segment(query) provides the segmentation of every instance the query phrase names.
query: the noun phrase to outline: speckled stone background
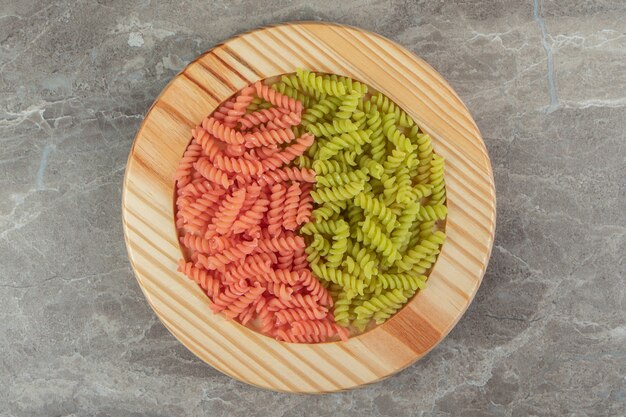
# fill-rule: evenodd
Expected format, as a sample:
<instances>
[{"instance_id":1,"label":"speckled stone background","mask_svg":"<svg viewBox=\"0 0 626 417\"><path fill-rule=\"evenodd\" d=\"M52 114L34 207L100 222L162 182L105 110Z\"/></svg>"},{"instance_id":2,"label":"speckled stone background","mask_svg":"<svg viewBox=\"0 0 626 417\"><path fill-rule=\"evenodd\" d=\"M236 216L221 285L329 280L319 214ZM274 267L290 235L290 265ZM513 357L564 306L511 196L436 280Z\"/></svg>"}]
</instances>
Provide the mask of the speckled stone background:
<instances>
[{"instance_id":1,"label":"speckled stone background","mask_svg":"<svg viewBox=\"0 0 626 417\"><path fill-rule=\"evenodd\" d=\"M626 4L623 0L375 1L137 1L87 0L78 2L0 0L0 415L7 416L399 416L626 416L626 73ZM386 35L424 58L446 77L474 114L492 157L498 196L497 234L491 263L474 303L449 337L422 361L386 381L351 392L320 396L285 395L259 390L223 376L194 357L166 331L145 302L127 262L120 218L121 185L128 151L145 112L168 80L200 53L232 35L264 24L305 19L333 21L355 25Z\"/></svg>"}]
</instances>

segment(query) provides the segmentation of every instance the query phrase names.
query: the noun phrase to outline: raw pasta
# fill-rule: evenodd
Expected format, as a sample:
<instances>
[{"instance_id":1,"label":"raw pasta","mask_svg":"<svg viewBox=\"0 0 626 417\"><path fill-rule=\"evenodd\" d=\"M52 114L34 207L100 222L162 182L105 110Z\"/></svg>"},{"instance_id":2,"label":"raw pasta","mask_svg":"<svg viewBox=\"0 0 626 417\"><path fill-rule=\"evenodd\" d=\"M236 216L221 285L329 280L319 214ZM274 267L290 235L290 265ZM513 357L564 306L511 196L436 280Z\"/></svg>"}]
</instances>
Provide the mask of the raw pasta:
<instances>
[{"instance_id":1,"label":"raw pasta","mask_svg":"<svg viewBox=\"0 0 626 417\"><path fill-rule=\"evenodd\" d=\"M193 140L185 152L175 173L177 200L176 222L187 257L179 262L179 270L199 285L211 300L211 309L243 324L252 325L265 334L283 341L304 343L321 342L332 337L347 338L348 331L335 323L331 310L333 301L326 289L309 269L304 250L306 243L295 231L310 220L313 204L311 193L316 174L312 169L289 166L290 162L305 153L315 139L310 133L302 132L296 135L290 128L301 123L302 103L260 83L243 89L236 97L226 102L192 131Z\"/></svg>"},{"instance_id":2,"label":"raw pasta","mask_svg":"<svg viewBox=\"0 0 626 417\"><path fill-rule=\"evenodd\" d=\"M425 286L426 274L433 264L445 239L445 234L441 229L447 214L443 158L433 152L431 140L402 109L382 93L370 93L366 86L346 78L298 71L296 75L298 82L290 83L296 92L316 98L319 102L303 111L302 126L316 137L316 146L309 149L310 166L317 172L316 184L311 195L316 204L313 211L314 223L306 224L301 230L307 241L307 258L313 273L327 285L335 300L334 313L336 322L343 326L353 325L362 331L371 322L382 323L404 305L415 292ZM346 92L341 94L336 85L340 81ZM350 232L344 234L345 224Z\"/></svg>"},{"instance_id":3,"label":"raw pasta","mask_svg":"<svg viewBox=\"0 0 626 417\"><path fill-rule=\"evenodd\" d=\"M389 98L352 79L300 70L295 73L247 86L208 116L192 132L192 138L173 177L176 182L176 223L186 255L179 263L179 270L199 285L211 300L211 309L278 340L297 343L314 343L336 338L347 339L350 331L362 331L372 322L380 324L401 308L425 283L446 236L441 227L447 213L443 158L434 153L429 136L421 131L414 121Z\"/></svg>"}]
</instances>

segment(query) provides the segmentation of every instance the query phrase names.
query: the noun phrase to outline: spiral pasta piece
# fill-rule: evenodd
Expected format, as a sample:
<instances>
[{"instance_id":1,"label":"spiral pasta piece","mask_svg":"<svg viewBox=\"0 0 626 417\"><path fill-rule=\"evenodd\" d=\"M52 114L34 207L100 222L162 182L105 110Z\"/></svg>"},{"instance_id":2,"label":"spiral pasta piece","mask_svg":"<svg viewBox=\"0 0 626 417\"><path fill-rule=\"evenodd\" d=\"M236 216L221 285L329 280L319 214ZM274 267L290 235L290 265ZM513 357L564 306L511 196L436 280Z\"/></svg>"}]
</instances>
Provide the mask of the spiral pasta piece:
<instances>
[{"instance_id":1,"label":"spiral pasta piece","mask_svg":"<svg viewBox=\"0 0 626 417\"><path fill-rule=\"evenodd\" d=\"M236 97L234 97L226 101L217 109L216 109L212 115L215 119L222 121L224 120L228 113L228 112L234 108Z\"/></svg>"},{"instance_id":2,"label":"spiral pasta piece","mask_svg":"<svg viewBox=\"0 0 626 417\"><path fill-rule=\"evenodd\" d=\"M438 222L434 221L416 222L412 228L410 241L407 247L412 248L419 243L419 241L431 235L435 231L436 223Z\"/></svg>"},{"instance_id":3,"label":"spiral pasta piece","mask_svg":"<svg viewBox=\"0 0 626 417\"><path fill-rule=\"evenodd\" d=\"M275 328L274 314L268 307L269 302L267 297L262 295L253 302L252 306L254 313L256 313L259 319L260 323L260 331L265 334L272 334Z\"/></svg>"},{"instance_id":4,"label":"spiral pasta piece","mask_svg":"<svg viewBox=\"0 0 626 417\"><path fill-rule=\"evenodd\" d=\"M252 228L260 223L264 217L265 213L267 212L270 201L266 199L258 199L251 208L247 211L233 223L233 232L236 234L241 233Z\"/></svg>"},{"instance_id":5,"label":"spiral pasta piece","mask_svg":"<svg viewBox=\"0 0 626 417\"><path fill-rule=\"evenodd\" d=\"M267 213L268 230L270 234L275 235L279 232L282 227L282 223L285 197L288 189L281 183L277 183L271 187L271 191L269 211Z\"/></svg>"},{"instance_id":6,"label":"spiral pasta piece","mask_svg":"<svg viewBox=\"0 0 626 417\"><path fill-rule=\"evenodd\" d=\"M369 318L373 316L377 313L387 314L391 315L401 307L408 300L403 290L398 289L384 292L364 302L354 310L357 315L357 319Z\"/></svg>"},{"instance_id":7,"label":"spiral pasta piece","mask_svg":"<svg viewBox=\"0 0 626 417\"><path fill-rule=\"evenodd\" d=\"M326 311L318 309L304 308L285 308L287 309L280 310L276 312L276 321L278 325L281 325L303 320L318 320L326 318L328 314Z\"/></svg>"},{"instance_id":8,"label":"spiral pasta piece","mask_svg":"<svg viewBox=\"0 0 626 417\"><path fill-rule=\"evenodd\" d=\"M269 272L259 277L269 282L272 282L276 284L287 284L292 286L296 284L300 279L298 272L292 270L282 269L277 269L271 268Z\"/></svg>"},{"instance_id":9,"label":"spiral pasta piece","mask_svg":"<svg viewBox=\"0 0 626 417\"><path fill-rule=\"evenodd\" d=\"M366 283L371 281L374 275L378 274L379 270L378 265L378 260L376 254L372 251L366 247L362 247L356 242L350 249L350 253L358 266L360 271L365 278ZM350 269L348 266L348 270L350 273Z\"/></svg>"},{"instance_id":10,"label":"spiral pasta piece","mask_svg":"<svg viewBox=\"0 0 626 417\"><path fill-rule=\"evenodd\" d=\"M430 136L426 134L417 134L416 138L418 149L418 156L419 162L418 171L417 182L422 184L427 183L430 177L430 166L433 154L433 150Z\"/></svg>"},{"instance_id":11,"label":"spiral pasta piece","mask_svg":"<svg viewBox=\"0 0 626 417\"><path fill-rule=\"evenodd\" d=\"M203 157L196 161L193 166L203 177L210 181L220 185L227 189L233 182L229 179L228 174L212 164L208 159Z\"/></svg>"},{"instance_id":12,"label":"spiral pasta piece","mask_svg":"<svg viewBox=\"0 0 626 417\"><path fill-rule=\"evenodd\" d=\"M294 251L305 247L304 239L301 236L285 234L274 237L264 237L258 241L257 252L277 252L290 250Z\"/></svg>"},{"instance_id":13,"label":"spiral pasta piece","mask_svg":"<svg viewBox=\"0 0 626 417\"><path fill-rule=\"evenodd\" d=\"M293 266L292 270L297 271L301 271L307 269L309 267L307 259L307 255L304 249L305 248L301 248L294 250L293 265Z\"/></svg>"},{"instance_id":14,"label":"spiral pasta piece","mask_svg":"<svg viewBox=\"0 0 626 417\"><path fill-rule=\"evenodd\" d=\"M266 124L270 121L280 117L286 114L286 111L278 108L269 108L267 109L261 109L244 115L238 120L241 130L248 130L260 125Z\"/></svg>"},{"instance_id":15,"label":"spiral pasta piece","mask_svg":"<svg viewBox=\"0 0 626 417\"><path fill-rule=\"evenodd\" d=\"M203 128L212 135L217 138L228 144L239 145L244 144L245 140L243 134L237 131L230 127L226 126L219 121L212 117L210 117L203 120L202 124L202 128Z\"/></svg>"},{"instance_id":16,"label":"spiral pasta piece","mask_svg":"<svg viewBox=\"0 0 626 417\"><path fill-rule=\"evenodd\" d=\"M396 180L397 190L395 197L395 201L399 203L404 204L412 201L416 198L413 193L413 189L410 175L409 174L409 170L406 166L402 166L396 171L395 176Z\"/></svg>"},{"instance_id":17,"label":"spiral pasta piece","mask_svg":"<svg viewBox=\"0 0 626 417\"><path fill-rule=\"evenodd\" d=\"M187 208L193 208L199 211L203 211L205 215L206 214L211 214L213 208L217 206L222 197L227 192L222 188L209 188L199 196L190 197L190 201Z\"/></svg>"},{"instance_id":18,"label":"spiral pasta piece","mask_svg":"<svg viewBox=\"0 0 626 417\"><path fill-rule=\"evenodd\" d=\"M224 154L229 157L240 157L245 155L245 147L242 145L227 145L224 150Z\"/></svg>"},{"instance_id":19,"label":"spiral pasta piece","mask_svg":"<svg viewBox=\"0 0 626 417\"><path fill-rule=\"evenodd\" d=\"M359 158L358 163L362 170L375 179L381 179L385 171L384 166L372 159L366 155L363 155Z\"/></svg>"},{"instance_id":20,"label":"spiral pasta piece","mask_svg":"<svg viewBox=\"0 0 626 417\"><path fill-rule=\"evenodd\" d=\"M340 172L335 172L324 175L320 175L316 177L317 186L331 187L344 185L350 182L365 182L368 178L366 173L362 170L354 170L356 171Z\"/></svg>"},{"instance_id":21,"label":"spiral pasta piece","mask_svg":"<svg viewBox=\"0 0 626 417\"><path fill-rule=\"evenodd\" d=\"M336 155L341 151L347 149L361 149L362 146L370 142L370 131L359 130L348 133L344 133L338 136L335 136L329 139L320 147L318 157L319 159L326 160Z\"/></svg>"},{"instance_id":22,"label":"spiral pasta piece","mask_svg":"<svg viewBox=\"0 0 626 417\"><path fill-rule=\"evenodd\" d=\"M214 188L206 179L202 178L201 180L192 181L184 186L178 186L177 194L179 198L180 197L190 196L197 197L210 190Z\"/></svg>"},{"instance_id":23,"label":"spiral pasta piece","mask_svg":"<svg viewBox=\"0 0 626 417\"><path fill-rule=\"evenodd\" d=\"M396 122L400 124L401 127L410 127L414 126L414 122L409 116L387 97L382 94L383 93L379 93L371 98L373 104L374 104L379 108L382 113L392 114L396 118Z\"/></svg>"},{"instance_id":24,"label":"spiral pasta piece","mask_svg":"<svg viewBox=\"0 0 626 417\"><path fill-rule=\"evenodd\" d=\"M444 205L433 205L431 206L421 206L418 214L417 219L421 221L431 221L442 220L446 218L447 212L447 207Z\"/></svg>"},{"instance_id":25,"label":"spiral pasta piece","mask_svg":"<svg viewBox=\"0 0 626 417\"><path fill-rule=\"evenodd\" d=\"M242 213L244 213L252 208L260 197L262 196L262 187L257 184L253 183L251 184L241 185L246 191L246 195L240 211Z\"/></svg>"},{"instance_id":26,"label":"spiral pasta piece","mask_svg":"<svg viewBox=\"0 0 626 417\"><path fill-rule=\"evenodd\" d=\"M270 185L282 182L293 181L311 183L315 183L316 172L309 168L284 167L284 168L277 169L270 171L264 172L261 177L261 180L265 183Z\"/></svg>"},{"instance_id":27,"label":"spiral pasta piece","mask_svg":"<svg viewBox=\"0 0 626 417\"><path fill-rule=\"evenodd\" d=\"M279 252L277 259L276 268L279 269L284 269L291 270L293 267L293 262L295 255L295 251L289 251Z\"/></svg>"},{"instance_id":28,"label":"spiral pasta piece","mask_svg":"<svg viewBox=\"0 0 626 417\"><path fill-rule=\"evenodd\" d=\"M344 85L346 92L356 91L362 95L365 95L368 91L368 86L360 82L356 81L351 78L347 77L339 77L333 74L334 75L326 75L323 77L328 78L332 81L336 81Z\"/></svg>"},{"instance_id":29,"label":"spiral pasta piece","mask_svg":"<svg viewBox=\"0 0 626 417\"><path fill-rule=\"evenodd\" d=\"M371 216L366 215L364 220L361 225L364 235L363 242L369 246L377 252L381 253L385 257L391 262L397 259L399 255L397 248L388 236L384 233L382 228L376 223Z\"/></svg>"},{"instance_id":30,"label":"spiral pasta piece","mask_svg":"<svg viewBox=\"0 0 626 417\"><path fill-rule=\"evenodd\" d=\"M268 86L263 84L259 81L254 85L256 90L257 95L272 104L276 106L281 107L288 110L299 114L302 110L302 103L299 101L289 97L280 93Z\"/></svg>"},{"instance_id":31,"label":"spiral pasta piece","mask_svg":"<svg viewBox=\"0 0 626 417\"><path fill-rule=\"evenodd\" d=\"M374 108L367 116L366 124L371 132L371 148L370 152L373 160L379 163L382 163L384 159L386 151L386 141L382 125L382 119L379 112Z\"/></svg>"},{"instance_id":32,"label":"spiral pasta piece","mask_svg":"<svg viewBox=\"0 0 626 417\"><path fill-rule=\"evenodd\" d=\"M445 202L446 198L445 184L443 176L444 164L444 159L434 153L431 160L430 177L430 183L432 187L432 193L431 198L428 204L433 206L437 205L441 205Z\"/></svg>"},{"instance_id":33,"label":"spiral pasta piece","mask_svg":"<svg viewBox=\"0 0 626 417\"><path fill-rule=\"evenodd\" d=\"M324 119L324 117L336 111L340 104L341 104L341 100L336 97L328 97L321 100L313 106L307 108L302 116L302 125L306 126L312 123L316 123L320 120Z\"/></svg>"},{"instance_id":34,"label":"spiral pasta piece","mask_svg":"<svg viewBox=\"0 0 626 417\"><path fill-rule=\"evenodd\" d=\"M300 124L303 116L299 113L290 112L281 116L270 121L265 125L266 129L291 129L295 126Z\"/></svg>"},{"instance_id":35,"label":"spiral pasta piece","mask_svg":"<svg viewBox=\"0 0 626 417\"><path fill-rule=\"evenodd\" d=\"M412 268L406 272L416 275L425 275L429 269L433 266L438 256L433 254L426 257L421 260L412 266Z\"/></svg>"},{"instance_id":36,"label":"spiral pasta piece","mask_svg":"<svg viewBox=\"0 0 626 417\"><path fill-rule=\"evenodd\" d=\"M380 324L382 323L394 314L407 302L409 297L415 293L412 291L402 291L397 289L390 292L392 293L387 293L387 300L389 300L390 304L386 305L386 307L379 310L374 313L373 318L376 324ZM382 293L380 296L384 295L386 293Z\"/></svg>"},{"instance_id":37,"label":"spiral pasta piece","mask_svg":"<svg viewBox=\"0 0 626 417\"><path fill-rule=\"evenodd\" d=\"M336 323L341 326L346 327L349 325L349 310L352 299L355 294L350 291L341 290L336 298L336 303L335 301L333 313Z\"/></svg>"},{"instance_id":38,"label":"spiral pasta piece","mask_svg":"<svg viewBox=\"0 0 626 417\"><path fill-rule=\"evenodd\" d=\"M302 190L302 196L298 204L296 216L296 222L298 226L302 225L310 220L312 214L313 204L313 199L311 195L310 196L311 187L305 184L301 186Z\"/></svg>"},{"instance_id":39,"label":"spiral pasta piece","mask_svg":"<svg viewBox=\"0 0 626 417\"><path fill-rule=\"evenodd\" d=\"M298 182L293 182L289 187L286 194L285 199L285 204L283 212L283 227L288 230L295 230L298 225L297 219L298 209L300 198L302 191Z\"/></svg>"},{"instance_id":40,"label":"spiral pasta piece","mask_svg":"<svg viewBox=\"0 0 626 417\"><path fill-rule=\"evenodd\" d=\"M372 275L379 269L370 264L362 264L354 259L352 256L348 255L345 259L342 264L345 268L348 273L358 277L362 280L364 285L369 285L372 281Z\"/></svg>"},{"instance_id":41,"label":"spiral pasta piece","mask_svg":"<svg viewBox=\"0 0 626 417\"><path fill-rule=\"evenodd\" d=\"M177 211L177 225L186 232L195 232L200 233L206 229L213 216L213 209L211 212L207 213L202 210L195 207L186 206Z\"/></svg>"},{"instance_id":42,"label":"spiral pasta piece","mask_svg":"<svg viewBox=\"0 0 626 417\"><path fill-rule=\"evenodd\" d=\"M363 190L364 186L364 182L360 181L358 182L350 182L344 185L335 187L328 187L315 190L310 193L316 203L330 202L334 202L351 199Z\"/></svg>"},{"instance_id":43,"label":"spiral pasta piece","mask_svg":"<svg viewBox=\"0 0 626 417\"><path fill-rule=\"evenodd\" d=\"M436 231L422 240L421 240L419 244L410 249L403 255L401 259L397 260L396 264L398 268L405 271L410 270L412 266L418 263L429 256L438 254L441 246L445 240L445 233L440 231Z\"/></svg>"},{"instance_id":44,"label":"spiral pasta piece","mask_svg":"<svg viewBox=\"0 0 626 417\"><path fill-rule=\"evenodd\" d=\"M297 321L292 323L293 335L312 336L318 336L322 339L326 338L337 333L337 329L334 323L333 323L328 320L305 320L301 321Z\"/></svg>"},{"instance_id":45,"label":"spiral pasta piece","mask_svg":"<svg viewBox=\"0 0 626 417\"><path fill-rule=\"evenodd\" d=\"M362 97L362 94L356 91L353 91L346 95L342 97L342 101L337 111L334 116L339 119L350 119L356 111L360 101Z\"/></svg>"},{"instance_id":46,"label":"spiral pasta piece","mask_svg":"<svg viewBox=\"0 0 626 417\"><path fill-rule=\"evenodd\" d=\"M213 304L209 307L215 312L220 312L225 309L239 298L249 292L250 286L247 281L243 280L242 281L234 283L228 286L221 292L213 297Z\"/></svg>"},{"instance_id":47,"label":"spiral pasta piece","mask_svg":"<svg viewBox=\"0 0 626 417\"><path fill-rule=\"evenodd\" d=\"M384 273L379 276L378 284L383 290L392 289L390 290L397 289L404 290L413 292L425 288L427 277L424 275L398 274L390 273Z\"/></svg>"},{"instance_id":48,"label":"spiral pasta piece","mask_svg":"<svg viewBox=\"0 0 626 417\"><path fill-rule=\"evenodd\" d=\"M417 200L420 200L431 195L433 191L433 185L431 184L416 184L413 188L413 193ZM445 190L444 192L444 198L445 196ZM438 204L442 204L444 202L442 202Z\"/></svg>"},{"instance_id":49,"label":"spiral pasta piece","mask_svg":"<svg viewBox=\"0 0 626 417\"><path fill-rule=\"evenodd\" d=\"M311 296L315 298L319 301L321 305L332 305L332 299L330 295L326 289L317 278L314 277L310 270L302 270L299 274L299 282L308 292Z\"/></svg>"},{"instance_id":50,"label":"spiral pasta piece","mask_svg":"<svg viewBox=\"0 0 626 417\"><path fill-rule=\"evenodd\" d=\"M212 296L219 293L220 283L218 279L216 279L214 275L205 270L200 269L194 266L193 262L186 262L182 258L178 264L178 271L183 273L198 284L202 289L206 291L209 296Z\"/></svg>"},{"instance_id":51,"label":"spiral pasta piece","mask_svg":"<svg viewBox=\"0 0 626 417\"><path fill-rule=\"evenodd\" d=\"M201 127L198 127L191 131L193 136L197 142L202 148L205 156L209 158L212 162L218 154L222 154L221 146L221 142L208 132L208 131Z\"/></svg>"},{"instance_id":52,"label":"spiral pasta piece","mask_svg":"<svg viewBox=\"0 0 626 417\"><path fill-rule=\"evenodd\" d=\"M356 166L357 164L358 151L346 150L341 152L340 152L336 155L336 159L341 163L343 163L352 167Z\"/></svg>"},{"instance_id":53,"label":"spiral pasta piece","mask_svg":"<svg viewBox=\"0 0 626 417\"><path fill-rule=\"evenodd\" d=\"M309 243L309 247L317 251L320 255L325 256L330 252L331 245L329 241L320 234L314 234L312 242Z\"/></svg>"},{"instance_id":54,"label":"spiral pasta piece","mask_svg":"<svg viewBox=\"0 0 626 417\"><path fill-rule=\"evenodd\" d=\"M226 234L236 219L244 202L246 195L246 189L238 189L227 196L218 211L218 213L214 218L214 223L216 227L216 232L222 234Z\"/></svg>"},{"instance_id":55,"label":"spiral pasta piece","mask_svg":"<svg viewBox=\"0 0 626 417\"><path fill-rule=\"evenodd\" d=\"M307 130L315 136L318 137L330 137L339 135L343 133L349 133L358 130L358 127L351 121L347 119L333 119L332 123L325 122L308 124Z\"/></svg>"},{"instance_id":56,"label":"spiral pasta piece","mask_svg":"<svg viewBox=\"0 0 626 417\"><path fill-rule=\"evenodd\" d=\"M266 290L256 282L255 285L247 288L249 289L234 300L229 300L230 302L222 312L226 317L234 318L242 314L249 306L253 304L256 299Z\"/></svg>"},{"instance_id":57,"label":"spiral pasta piece","mask_svg":"<svg viewBox=\"0 0 626 417\"><path fill-rule=\"evenodd\" d=\"M355 277L344 271L339 269L334 269L329 267L323 263L315 263L311 264L312 271L317 277L334 283L339 285L345 289L352 291L357 294L364 294L364 290L365 286L363 282Z\"/></svg>"},{"instance_id":58,"label":"spiral pasta piece","mask_svg":"<svg viewBox=\"0 0 626 417\"><path fill-rule=\"evenodd\" d=\"M191 182L192 171L193 165L198 158L202 155L202 146L196 142L195 138L185 151L174 174L174 180L178 182L178 187L183 187Z\"/></svg>"},{"instance_id":59,"label":"spiral pasta piece","mask_svg":"<svg viewBox=\"0 0 626 417\"><path fill-rule=\"evenodd\" d=\"M388 175L393 175L403 164L407 156L405 152L395 149L387 156L387 157L383 163L384 172Z\"/></svg>"},{"instance_id":60,"label":"spiral pasta piece","mask_svg":"<svg viewBox=\"0 0 626 417\"><path fill-rule=\"evenodd\" d=\"M269 146L275 144L280 144L287 143L295 139L293 132L288 128L278 130L278 129L246 134L244 137L246 141L245 146L249 148L264 146Z\"/></svg>"},{"instance_id":61,"label":"spiral pasta piece","mask_svg":"<svg viewBox=\"0 0 626 417\"><path fill-rule=\"evenodd\" d=\"M273 170L278 168L284 164L288 164L296 158L304 153L314 140L313 136L306 134L297 139L293 144L274 154L269 158L262 160L262 168L269 170Z\"/></svg>"},{"instance_id":62,"label":"spiral pasta piece","mask_svg":"<svg viewBox=\"0 0 626 417\"><path fill-rule=\"evenodd\" d=\"M179 208L184 217L188 213L194 216L210 218L222 197L225 193L224 189L219 188L215 189L211 188L206 191L199 196L194 198L190 198L185 206Z\"/></svg>"},{"instance_id":63,"label":"spiral pasta piece","mask_svg":"<svg viewBox=\"0 0 626 417\"><path fill-rule=\"evenodd\" d=\"M250 279L256 276L269 274L271 269L271 260L266 257L262 256L264 254L252 254L245 257L238 265L233 268L228 268L224 275L226 282L237 282L243 279Z\"/></svg>"},{"instance_id":64,"label":"spiral pasta piece","mask_svg":"<svg viewBox=\"0 0 626 417\"><path fill-rule=\"evenodd\" d=\"M409 138L404 135L396 126L396 121L394 115L390 114L385 114L382 119L382 128L385 135L390 142L393 143L398 150L407 153L411 153L415 151L415 145L411 142Z\"/></svg>"},{"instance_id":65,"label":"spiral pasta piece","mask_svg":"<svg viewBox=\"0 0 626 417\"><path fill-rule=\"evenodd\" d=\"M324 220L328 220L339 213L346 205L344 200L340 202L327 202L323 203L316 208L312 212L312 216L318 221Z\"/></svg>"},{"instance_id":66,"label":"spiral pasta piece","mask_svg":"<svg viewBox=\"0 0 626 417\"><path fill-rule=\"evenodd\" d=\"M245 114L247 109L249 105L252 101L254 96L255 90L253 87L249 86L240 91L233 103L231 108L227 110L223 120L223 125L231 128L235 127L239 118Z\"/></svg>"},{"instance_id":67,"label":"spiral pasta piece","mask_svg":"<svg viewBox=\"0 0 626 417\"><path fill-rule=\"evenodd\" d=\"M199 261L207 270L222 270L225 265L242 259L254 251L257 246L257 240L252 241L245 241L226 249L222 252L204 257L201 253L199 256Z\"/></svg>"},{"instance_id":68,"label":"spiral pasta piece","mask_svg":"<svg viewBox=\"0 0 626 417\"><path fill-rule=\"evenodd\" d=\"M298 69L296 73L301 84L302 85L311 89L312 90L327 94L331 96L343 96L346 92L345 85L329 78L325 78L309 71Z\"/></svg>"},{"instance_id":69,"label":"spiral pasta piece","mask_svg":"<svg viewBox=\"0 0 626 417\"><path fill-rule=\"evenodd\" d=\"M367 114L361 110L356 109L350 116L350 118L358 128L358 130L366 130L367 124ZM362 104L362 99L359 99L358 104Z\"/></svg>"},{"instance_id":70,"label":"spiral pasta piece","mask_svg":"<svg viewBox=\"0 0 626 417\"><path fill-rule=\"evenodd\" d=\"M391 240L398 248L401 253L405 251L411 237L410 229L416 220L419 213L420 203L413 202L409 202L402 211L400 216L397 219L397 225L393 230L391 236Z\"/></svg>"},{"instance_id":71,"label":"spiral pasta piece","mask_svg":"<svg viewBox=\"0 0 626 417\"><path fill-rule=\"evenodd\" d=\"M268 294L276 297L281 300L288 301L293 295L296 288L291 285L286 284L282 283L276 283L271 281L264 284L265 287Z\"/></svg>"},{"instance_id":72,"label":"spiral pasta piece","mask_svg":"<svg viewBox=\"0 0 626 417\"><path fill-rule=\"evenodd\" d=\"M328 251L326 258L327 265L330 267L339 267L341 264L348 245L347 241L350 234L349 225L344 220L335 221L334 235L332 236L333 242Z\"/></svg>"},{"instance_id":73,"label":"spiral pasta piece","mask_svg":"<svg viewBox=\"0 0 626 417\"><path fill-rule=\"evenodd\" d=\"M262 162L252 158L234 158L226 156L217 155L214 162L217 168L229 173L241 174L245 176L254 176L262 174L264 172L264 168Z\"/></svg>"},{"instance_id":74,"label":"spiral pasta piece","mask_svg":"<svg viewBox=\"0 0 626 417\"><path fill-rule=\"evenodd\" d=\"M314 171L319 175L327 175L333 173L345 173L349 171L347 164L340 163L337 161L331 160L325 161L327 160L320 160L318 159L313 162L312 166Z\"/></svg>"},{"instance_id":75,"label":"spiral pasta piece","mask_svg":"<svg viewBox=\"0 0 626 417\"><path fill-rule=\"evenodd\" d=\"M355 196L353 201L356 206L364 210L366 214L377 217L385 228L387 232L391 232L394 228L396 224L396 217L387 206L384 205L380 200L365 192L361 192Z\"/></svg>"},{"instance_id":76,"label":"spiral pasta piece","mask_svg":"<svg viewBox=\"0 0 626 417\"><path fill-rule=\"evenodd\" d=\"M343 220L329 220L325 221L321 221L313 223L309 223L305 225L300 229L300 233L306 235L312 235L316 233L331 235L334 234L335 229L342 228L345 221Z\"/></svg>"},{"instance_id":77,"label":"spiral pasta piece","mask_svg":"<svg viewBox=\"0 0 626 417\"><path fill-rule=\"evenodd\" d=\"M273 299L269 302L269 308L276 310L274 311L280 310L286 308L319 308L320 306L319 302L312 295L308 294L304 295L300 294L294 294L289 300L285 300Z\"/></svg>"},{"instance_id":78,"label":"spiral pasta piece","mask_svg":"<svg viewBox=\"0 0 626 417\"><path fill-rule=\"evenodd\" d=\"M197 236L191 233L185 233L184 237L180 238L182 244L187 248L191 250L199 252L205 254L211 254L221 249L216 248L216 244L209 239L205 239L200 236Z\"/></svg>"},{"instance_id":79,"label":"spiral pasta piece","mask_svg":"<svg viewBox=\"0 0 626 417\"><path fill-rule=\"evenodd\" d=\"M293 343L318 343L323 341L329 336L325 334L324 335L318 334L295 334L292 326L288 329L275 329L275 336L277 340L282 341Z\"/></svg>"}]
</instances>

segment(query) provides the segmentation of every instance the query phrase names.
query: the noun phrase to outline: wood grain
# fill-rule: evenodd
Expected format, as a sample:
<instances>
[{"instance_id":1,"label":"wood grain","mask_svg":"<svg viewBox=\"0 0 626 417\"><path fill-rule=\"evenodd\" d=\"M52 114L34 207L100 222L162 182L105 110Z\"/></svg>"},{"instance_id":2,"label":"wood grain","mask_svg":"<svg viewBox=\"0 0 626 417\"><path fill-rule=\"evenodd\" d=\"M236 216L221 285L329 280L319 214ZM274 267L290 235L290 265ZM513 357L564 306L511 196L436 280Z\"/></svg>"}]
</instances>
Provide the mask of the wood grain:
<instances>
[{"instance_id":1,"label":"wood grain","mask_svg":"<svg viewBox=\"0 0 626 417\"><path fill-rule=\"evenodd\" d=\"M257 386L280 391L318 393L348 389L377 381L403 369L422 357L444 338L464 313L480 285L492 248L495 225L495 192L490 161L476 124L457 95L441 76L426 63L402 47L378 35L350 27L318 23L298 23L262 28L226 41L198 58L171 81L152 106L138 133L130 154L124 182L123 221L128 254L141 288L153 309L170 332L200 358L225 374ZM208 307L209 300L195 284L176 271L176 263L181 255L174 224L172 175L179 160L190 139L190 130L223 101L246 85L265 78L295 71L297 67L352 77L373 86L399 104L432 137L436 152L446 158L445 177L448 195L447 240L429 279L427 289L419 292L405 308L381 326L347 341L309 345L278 342L212 313Z\"/></svg>"}]
</instances>

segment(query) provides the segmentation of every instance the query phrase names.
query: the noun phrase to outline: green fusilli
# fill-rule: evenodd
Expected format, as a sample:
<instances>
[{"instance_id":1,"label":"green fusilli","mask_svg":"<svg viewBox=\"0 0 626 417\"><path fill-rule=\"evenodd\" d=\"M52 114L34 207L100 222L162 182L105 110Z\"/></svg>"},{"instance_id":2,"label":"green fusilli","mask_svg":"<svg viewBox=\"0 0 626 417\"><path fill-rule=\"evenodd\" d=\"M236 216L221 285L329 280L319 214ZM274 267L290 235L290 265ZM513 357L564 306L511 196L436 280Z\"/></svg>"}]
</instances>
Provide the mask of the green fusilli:
<instances>
[{"instance_id":1,"label":"green fusilli","mask_svg":"<svg viewBox=\"0 0 626 417\"><path fill-rule=\"evenodd\" d=\"M312 90L322 94L326 94L334 96L344 96L346 93L346 89L344 84L329 78L317 75L307 70L297 69L297 76L303 88Z\"/></svg>"},{"instance_id":2,"label":"green fusilli","mask_svg":"<svg viewBox=\"0 0 626 417\"><path fill-rule=\"evenodd\" d=\"M297 138L308 132L317 138L305 154L295 159L295 166L314 169L317 181L311 194L314 204L311 221L301 227L300 232L307 245L305 250L312 272L328 290L334 300L333 314L338 325L364 330L370 322L381 323L395 313L419 290L425 287L428 274L441 250L445 237L442 227L447 215L444 159L433 151L432 140L404 110L382 93L373 91L366 85L343 76L320 74L300 69L294 74L284 75L272 88L303 103L303 108L300 125L291 127ZM255 98L250 108L264 108L268 104Z\"/></svg>"}]
</instances>

